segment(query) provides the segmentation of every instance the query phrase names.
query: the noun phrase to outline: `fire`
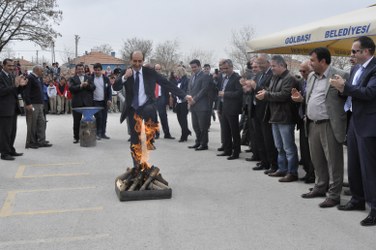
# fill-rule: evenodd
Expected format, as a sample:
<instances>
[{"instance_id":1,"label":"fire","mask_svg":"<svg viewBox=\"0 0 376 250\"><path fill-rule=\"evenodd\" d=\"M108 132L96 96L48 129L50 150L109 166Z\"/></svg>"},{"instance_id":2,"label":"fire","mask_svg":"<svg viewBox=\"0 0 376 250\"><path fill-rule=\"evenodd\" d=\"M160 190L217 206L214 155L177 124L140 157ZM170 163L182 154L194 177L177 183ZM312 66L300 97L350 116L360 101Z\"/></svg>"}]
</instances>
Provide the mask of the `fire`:
<instances>
[{"instance_id":1,"label":"fire","mask_svg":"<svg viewBox=\"0 0 376 250\"><path fill-rule=\"evenodd\" d=\"M135 126L135 130L139 135L139 143L137 144L132 144L132 155L140 165L142 170L143 171L150 168L151 167L149 163L147 162L149 158L149 155L148 150L153 149L154 147L152 143L155 134L158 129L158 124L150 120L144 123L142 118L136 114L134 114Z\"/></svg>"}]
</instances>

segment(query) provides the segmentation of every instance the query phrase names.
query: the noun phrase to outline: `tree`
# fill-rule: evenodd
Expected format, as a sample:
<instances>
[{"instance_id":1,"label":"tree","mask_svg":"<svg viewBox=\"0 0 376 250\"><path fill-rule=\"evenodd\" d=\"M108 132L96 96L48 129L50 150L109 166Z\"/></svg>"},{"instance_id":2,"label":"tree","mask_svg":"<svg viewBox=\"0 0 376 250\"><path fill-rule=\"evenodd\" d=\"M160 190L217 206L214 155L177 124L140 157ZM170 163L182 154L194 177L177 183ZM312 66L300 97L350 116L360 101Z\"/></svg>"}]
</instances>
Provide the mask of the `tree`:
<instances>
[{"instance_id":1,"label":"tree","mask_svg":"<svg viewBox=\"0 0 376 250\"><path fill-rule=\"evenodd\" d=\"M155 50L153 58L156 62L160 64L164 70L164 71L169 72L173 71L176 65L178 64L179 60L179 56L178 52L179 44L177 40L173 40L175 41L166 41L162 43L158 44Z\"/></svg>"},{"instance_id":2,"label":"tree","mask_svg":"<svg viewBox=\"0 0 376 250\"><path fill-rule=\"evenodd\" d=\"M60 34L52 28L52 24L59 24L62 18L62 11L58 10L56 0L0 0L0 51L11 41L30 41L36 43L43 48L50 47L52 43Z\"/></svg>"},{"instance_id":3,"label":"tree","mask_svg":"<svg viewBox=\"0 0 376 250\"><path fill-rule=\"evenodd\" d=\"M15 52L11 47L9 42L8 45L4 46L3 50L0 53L0 59L2 60L6 58L14 58L15 56Z\"/></svg>"},{"instance_id":4,"label":"tree","mask_svg":"<svg viewBox=\"0 0 376 250\"><path fill-rule=\"evenodd\" d=\"M124 43L122 51L121 49L122 56L124 60L129 60L130 54L134 51L138 50L142 52L144 56L145 62L148 57L150 57L153 49L153 42L150 40L146 40L138 38L133 38L127 39Z\"/></svg>"},{"instance_id":5,"label":"tree","mask_svg":"<svg viewBox=\"0 0 376 250\"><path fill-rule=\"evenodd\" d=\"M231 48L229 54L230 58L233 62L234 63L234 67L242 71L242 73L245 69L246 65L246 63L254 56L246 52L248 49L247 42L253 38L255 33L253 28L249 26L245 26L238 31L232 31L231 46Z\"/></svg>"},{"instance_id":6,"label":"tree","mask_svg":"<svg viewBox=\"0 0 376 250\"><path fill-rule=\"evenodd\" d=\"M194 59L198 59L201 62L202 66L205 64L215 65L212 63L214 62L213 57L213 52L211 51L207 51L200 49L193 49L189 54L184 57L184 63L188 65L190 61Z\"/></svg>"},{"instance_id":7,"label":"tree","mask_svg":"<svg viewBox=\"0 0 376 250\"><path fill-rule=\"evenodd\" d=\"M106 44L101 44L101 45L93 47L92 50L95 51L103 52L104 53L110 55L113 50L111 46L112 45Z\"/></svg>"},{"instance_id":8,"label":"tree","mask_svg":"<svg viewBox=\"0 0 376 250\"><path fill-rule=\"evenodd\" d=\"M348 57L332 56L331 59L331 65L332 65L341 69L346 70L350 70L351 68L350 58Z\"/></svg>"}]
</instances>

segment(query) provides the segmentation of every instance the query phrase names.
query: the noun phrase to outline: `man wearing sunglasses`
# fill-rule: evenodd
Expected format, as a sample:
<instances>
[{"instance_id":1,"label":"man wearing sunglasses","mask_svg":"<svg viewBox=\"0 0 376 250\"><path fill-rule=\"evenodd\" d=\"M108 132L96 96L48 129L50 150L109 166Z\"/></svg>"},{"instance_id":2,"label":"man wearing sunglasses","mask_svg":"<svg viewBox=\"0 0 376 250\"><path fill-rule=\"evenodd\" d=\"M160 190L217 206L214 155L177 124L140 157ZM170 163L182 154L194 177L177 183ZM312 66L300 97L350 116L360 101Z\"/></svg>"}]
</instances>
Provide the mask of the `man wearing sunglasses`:
<instances>
[{"instance_id":1,"label":"man wearing sunglasses","mask_svg":"<svg viewBox=\"0 0 376 250\"><path fill-rule=\"evenodd\" d=\"M370 37L362 36L353 41L351 52L351 57L356 59L358 65L352 69L350 80L346 82L342 78L338 76L332 81L332 85L339 90L339 92L348 97L344 108L352 111L347 134L348 156L348 174L350 189L352 195L351 199L347 204L338 206L339 210L347 211L358 210L365 210L366 201L370 206L371 210L368 216L359 223L363 226L372 226L376 225L376 170L375 166L376 158L376 131L375 127L376 121L376 58L374 58L375 48L375 43Z\"/></svg>"}]
</instances>

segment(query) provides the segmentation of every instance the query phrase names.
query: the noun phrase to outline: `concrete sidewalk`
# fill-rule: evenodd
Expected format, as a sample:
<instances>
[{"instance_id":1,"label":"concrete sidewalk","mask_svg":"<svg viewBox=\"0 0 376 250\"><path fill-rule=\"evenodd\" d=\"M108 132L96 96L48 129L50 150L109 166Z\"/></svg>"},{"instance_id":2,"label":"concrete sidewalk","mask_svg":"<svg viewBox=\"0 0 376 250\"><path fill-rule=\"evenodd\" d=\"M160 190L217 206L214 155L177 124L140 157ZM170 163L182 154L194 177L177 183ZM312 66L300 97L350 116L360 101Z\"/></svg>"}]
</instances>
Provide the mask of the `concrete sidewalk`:
<instances>
[{"instance_id":1,"label":"concrete sidewalk","mask_svg":"<svg viewBox=\"0 0 376 250\"><path fill-rule=\"evenodd\" d=\"M323 199L303 199L299 197L312 186L301 182L279 183L278 179L266 176L261 172L251 170L256 164L244 161L250 154L242 153L241 159L230 161L216 155L216 148L220 145L218 121L211 123L209 150L197 152L186 147L194 143L192 136L184 143L173 140L160 139L156 141L157 150L151 152L149 163L159 167L164 177L173 189L173 199L166 200L119 202L114 190L114 181L131 163L126 124L119 125L119 113L110 113L108 119L108 135L112 139L98 141L97 147L85 148L73 143L72 115L48 115L47 139L53 144L53 148L24 149L26 134L25 117L19 117L16 150L25 154L12 162L0 161L0 249L170 249L279 249L375 249L374 239L376 227L365 228L358 224L370 212L340 212L336 208L322 209L317 206ZM178 139L181 134L175 114L169 112L170 132Z\"/></svg>"}]
</instances>

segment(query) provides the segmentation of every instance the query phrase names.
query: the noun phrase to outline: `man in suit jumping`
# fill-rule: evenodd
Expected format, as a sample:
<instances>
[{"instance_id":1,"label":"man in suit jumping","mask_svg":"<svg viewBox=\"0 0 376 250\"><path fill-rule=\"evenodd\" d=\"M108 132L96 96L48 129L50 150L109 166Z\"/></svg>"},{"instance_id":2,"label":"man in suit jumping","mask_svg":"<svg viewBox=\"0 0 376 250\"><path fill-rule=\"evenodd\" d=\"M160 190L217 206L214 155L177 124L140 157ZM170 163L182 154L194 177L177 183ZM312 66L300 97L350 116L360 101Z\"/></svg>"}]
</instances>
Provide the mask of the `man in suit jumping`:
<instances>
[{"instance_id":1,"label":"man in suit jumping","mask_svg":"<svg viewBox=\"0 0 376 250\"><path fill-rule=\"evenodd\" d=\"M376 172L375 164L376 160L376 131L375 127L376 121L376 58L373 56L375 52L375 44L371 38L363 36L354 40L351 50L351 57L356 59L358 64L352 69L349 81L344 81L339 75L330 83L344 95L348 96L345 106L345 111L350 110L352 111L347 134L348 158L348 174L350 189L352 194L352 198L347 204L338 206L339 210L349 211L354 210L365 210L365 201L369 204L371 209L369 215L359 223L363 226L372 226L376 225Z\"/></svg>"},{"instance_id":2,"label":"man in suit jumping","mask_svg":"<svg viewBox=\"0 0 376 250\"><path fill-rule=\"evenodd\" d=\"M130 60L132 65L122 73L113 86L113 89L117 91L122 89L123 85L125 87L126 97L120 120L122 123L128 116L131 130L131 151L134 151L133 145L139 144L139 133L135 127L136 122L134 118L135 114L142 118L145 122L154 121L156 120L155 91L155 84L158 83L162 87L166 88L166 90L188 101L191 101L191 97L186 95L186 93L170 82L160 74L153 69L143 66L144 60L144 54L140 51L135 51L131 53ZM139 163L135 158L133 153L132 155L134 166L137 167Z\"/></svg>"}]
</instances>

